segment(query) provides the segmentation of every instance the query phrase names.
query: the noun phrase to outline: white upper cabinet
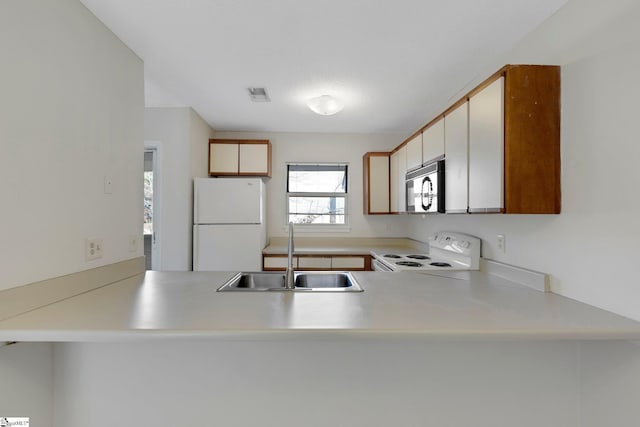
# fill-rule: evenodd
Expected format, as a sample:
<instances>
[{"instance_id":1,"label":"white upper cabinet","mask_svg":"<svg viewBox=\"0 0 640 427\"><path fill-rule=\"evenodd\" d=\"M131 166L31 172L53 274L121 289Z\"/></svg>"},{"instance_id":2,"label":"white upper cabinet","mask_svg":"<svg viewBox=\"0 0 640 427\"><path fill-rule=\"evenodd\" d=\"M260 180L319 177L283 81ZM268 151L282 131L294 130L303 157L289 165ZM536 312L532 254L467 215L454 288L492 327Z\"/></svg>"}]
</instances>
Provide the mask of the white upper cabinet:
<instances>
[{"instance_id":1,"label":"white upper cabinet","mask_svg":"<svg viewBox=\"0 0 640 427\"><path fill-rule=\"evenodd\" d=\"M445 131L444 120L440 119L428 128L423 131L422 140L422 164L430 162L445 155Z\"/></svg>"},{"instance_id":2,"label":"white upper cabinet","mask_svg":"<svg viewBox=\"0 0 640 427\"><path fill-rule=\"evenodd\" d=\"M413 169L422 165L422 133L421 133L409 141L406 145L407 170Z\"/></svg>"},{"instance_id":3,"label":"white upper cabinet","mask_svg":"<svg viewBox=\"0 0 640 427\"><path fill-rule=\"evenodd\" d=\"M241 174L246 173L252 174L269 175L269 146L266 144L239 144L239 171Z\"/></svg>"},{"instance_id":4,"label":"white upper cabinet","mask_svg":"<svg viewBox=\"0 0 640 427\"><path fill-rule=\"evenodd\" d=\"M271 143L267 140L235 140L209 139L209 176L265 176L269 177L271 174Z\"/></svg>"},{"instance_id":5,"label":"white upper cabinet","mask_svg":"<svg viewBox=\"0 0 640 427\"><path fill-rule=\"evenodd\" d=\"M209 169L210 173L231 174L237 174L238 172L239 157L238 144L236 143L216 143L214 144L210 144L210 162Z\"/></svg>"},{"instance_id":6,"label":"white upper cabinet","mask_svg":"<svg viewBox=\"0 0 640 427\"><path fill-rule=\"evenodd\" d=\"M500 212L504 206L504 81L504 77L501 77L470 98L469 103L469 212Z\"/></svg>"},{"instance_id":7,"label":"white upper cabinet","mask_svg":"<svg viewBox=\"0 0 640 427\"><path fill-rule=\"evenodd\" d=\"M391 211L392 213L401 212L406 212L406 197L405 180L407 167L406 150L406 146L402 146L401 148L393 153L390 158L390 197Z\"/></svg>"},{"instance_id":8,"label":"white upper cabinet","mask_svg":"<svg viewBox=\"0 0 640 427\"><path fill-rule=\"evenodd\" d=\"M373 153L365 153L363 166L364 170L364 214L388 214L390 210L390 158L389 153L375 152Z\"/></svg>"},{"instance_id":9,"label":"white upper cabinet","mask_svg":"<svg viewBox=\"0 0 640 427\"><path fill-rule=\"evenodd\" d=\"M446 184L445 203L447 213L466 213L468 205L468 102L465 102L454 110L447 114L444 119L445 149L445 180Z\"/></svg>"}]
</instances>

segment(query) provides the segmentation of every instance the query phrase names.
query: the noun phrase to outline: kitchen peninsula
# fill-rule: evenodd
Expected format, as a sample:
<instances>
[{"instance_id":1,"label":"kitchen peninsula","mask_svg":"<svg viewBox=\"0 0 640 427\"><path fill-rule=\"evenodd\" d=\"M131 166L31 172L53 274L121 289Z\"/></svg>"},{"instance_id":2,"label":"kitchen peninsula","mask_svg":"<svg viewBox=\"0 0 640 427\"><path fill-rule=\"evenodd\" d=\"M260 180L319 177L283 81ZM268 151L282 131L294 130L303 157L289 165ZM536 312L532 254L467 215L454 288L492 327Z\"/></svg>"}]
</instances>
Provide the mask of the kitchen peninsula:
<instances>
[{"instance_id":1,"label":"kitchen peninsula","mask_svg":"<svg viewBox=\"0 0 640 427\"><path fill-rule=\"evenodd\" d=\"M352 294L334 293L312 294L289 292L220 293L215 290L233 276L235 272L156 272L150 271L10 318L0 322L0 341L126 341L131 339L188 337L213 338L221 337L258 338L271 335L313 338L321 332L330 337L347 334L351 336L408 336L419 340L437 338L469 339L573 339L640 339L640 323L555 294L536 291L495 275L477 271L417 273L353 272L365 292Z\"/></svg>"},{"instance_id":2,"label":"kitchen peninsula","mask_svg":"<svg viewBox=\"0 0 640 427\"><path fill-rule=\"evenodd\" d=\"M599 395L596 389L584 395L583 385L596 378L600 369L615 368L618 362L606 363L609 351L618 356L638 352L628 340L640 340L640 323L558 295L534 290L495 274L490 262L483 262L483 271L429 272L353 272L365 292L357 293L251 292L225 293L215 292L234 272L149 272L135 275L0 321L0 340L21 342L3 348L4 360L53 357L56 425L106 427L127 419L130 425L160 425L169 413L174 419L188 412L191 422L204 426L209 419L225 425L341 425L366 426L411 425L448 425L507 426L517 420L518 426L580 426L578 403ZM616 389L627 390L627 385L616 385L614 376L604 378ZM253 411L239 411L241 402L251 402ZM272 411L290 401L286 411ZM37 372L27 376L37 382ZM105 403L118 410L104 410Z\"/></svg>"}]
</instances>

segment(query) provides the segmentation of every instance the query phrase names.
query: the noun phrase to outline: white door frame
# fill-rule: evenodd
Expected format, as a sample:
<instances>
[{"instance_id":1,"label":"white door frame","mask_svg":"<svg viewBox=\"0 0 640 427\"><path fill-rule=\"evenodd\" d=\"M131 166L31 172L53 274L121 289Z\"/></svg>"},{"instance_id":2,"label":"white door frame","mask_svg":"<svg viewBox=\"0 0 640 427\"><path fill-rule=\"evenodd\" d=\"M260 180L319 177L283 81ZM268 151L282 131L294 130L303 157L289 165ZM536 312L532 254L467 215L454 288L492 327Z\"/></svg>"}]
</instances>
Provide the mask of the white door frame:
<instances>
[{"instance_id":1,"label":"white door frame","mask_svg":"<svg viewBox=\"0 0 640 427\"><path fill-rule=\"evenodd\" d=\"M162 178L161 167L162 163L161 158L161 143L158 141L148 141L144 140L144 151L154 151L153 162L153 220L152 253L152 270L161 270L161 243L162 239L161 226L161 212Z\"/></svg>"}]
</instances>

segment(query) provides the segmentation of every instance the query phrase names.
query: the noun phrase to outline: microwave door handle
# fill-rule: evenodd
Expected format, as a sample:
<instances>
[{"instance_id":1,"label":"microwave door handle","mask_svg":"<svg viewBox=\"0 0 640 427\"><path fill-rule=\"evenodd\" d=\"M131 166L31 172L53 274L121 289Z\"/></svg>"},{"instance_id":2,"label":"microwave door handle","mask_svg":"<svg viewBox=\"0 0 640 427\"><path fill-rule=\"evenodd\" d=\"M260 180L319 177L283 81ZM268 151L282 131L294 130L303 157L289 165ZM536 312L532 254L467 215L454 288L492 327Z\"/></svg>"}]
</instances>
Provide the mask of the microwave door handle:
<instances>
[{"instance_id":1,"label":"microwave door handle","mask_svg":"<svg viewBox=\"0 0 640 427\"><path fill-rule=\"evenodd\" d=\"M429 177L425 177L422 182L421 195L421 201L422 207L426 213L431 208L433 199L432 195L433 189L433 185L431 180ZM429 204L425 205L425 185L428 183L429 188L428 193L428 203Z\"/></svg>"}]
</instances>

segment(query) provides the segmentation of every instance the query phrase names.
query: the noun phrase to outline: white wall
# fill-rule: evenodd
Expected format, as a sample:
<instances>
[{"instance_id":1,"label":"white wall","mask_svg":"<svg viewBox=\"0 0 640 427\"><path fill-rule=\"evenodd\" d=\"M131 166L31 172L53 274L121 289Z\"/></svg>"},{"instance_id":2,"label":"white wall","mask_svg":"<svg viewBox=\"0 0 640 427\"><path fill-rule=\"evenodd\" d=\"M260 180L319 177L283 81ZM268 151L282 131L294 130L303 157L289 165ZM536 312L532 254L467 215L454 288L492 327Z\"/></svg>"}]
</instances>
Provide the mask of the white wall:
<instances>
[{"instance_id":1,"label":"white wall","mask_svg":"<svg viewBox=\"0 0 640 427\"><path fill-rule=\"evenodd\" d=\"M0 215L0 290L84 270L142 255L142 185L131 185L142 182L143 140L143 65L141 60L76 0L47 1L43 0L9 0L0 2L0 51L2 55L0 71L0 192L2 196ZM89 262L85 260L85 238L103 238L104 258ZM113 194L104 194L104 175L110 175L113 180ZM129 238L134 234L140 242L136 251L129 251Z\"/></svg>"},{"instance_id":2,"label":"white wall","mask_svg":"<svg viewBox=\"0 0 640 427\"><path fill-rule=\"evenodd\" d=\"M254 342L222 341L170 341L117 344L55 344L55 425L70 427L128 425L150 426L171 423L176 425L291 426L368 426L534 427L545 426L578 427L580 403L579 342L457 343L344 339L336 341L310 339Z\"/></svg>"},{"instance_id":3,"label":"white wall","mask_svg":"<svg viewBox=\"0 0 640 427\"><path fill-rule=\"evenodd\" d=\"M53 427L53 346L48 343L19 343L5 347L0 342L0 417L29 417L31 425L46 427Z\"/></svg>"},{"instance_id":4,"label":"white wall","mask_svg":"<svg viewBox=\"0 0 640 427\"><path fill-rule=\"evenodd\" d=\"M208 177L208 139L212 137L214 131L200 117L195 111L188 107L178 108L145 108L144 139L158 144L160 148L160 182L161 204L160 208L161 228L158 233L161 244L161 270L190 270L192 266L192 231L193 177Z\"/></svg>"},{"instance_id":5,"label":"white wall","mask_svg":"<svg viewBox=\"0 0 640 427\"><path fill-rule=\"evenodd\" d=\"M348 190L349 194L349 221L351 229L349 233L321 233L323 237L333 236L348 237L402 237L407 234L403 222L389 216L363 216L363 156L366 151L387 151L394 146L395 142L400 140L400 136L392 134L329 134L307 133L260 133L238 132L215 132L215 138L260 139L269 139L272 144L272 178L265 181L267 194L267 230L269 237L286 235L285 227L286 221L285 209L286 189L286 162L349 162ZM301 231L297 231L295 235L306 235ZM309 233L311 237L318 233Z\"/></svg>"},{"instance_id":6,"label":"white wall","mask_svg":"<svg viewBox=\"0 0 640 427\"><path fill-rule=\"evenodd\" d=\"M629 1L602 2L595 0L573 0L518 45L495 69L506 63L548 63L562 65L562 114L561 137L562 172L562 213L556 216L508 215L453 215L410 219L410 236L423 241L430 232L446 229L460 230L483 238L483 255L488 258L549 273L554 292L636 319L640 321L640 288L637 283L640 272L640 249L635 242L640 233L638 185L640 181L637 105L640 94L638 79L640 72L640 3ZM496 250L496 234L506 234L506 254ZM605 243L607 250L599 249Z\"/></svg>"}]
</instances>

